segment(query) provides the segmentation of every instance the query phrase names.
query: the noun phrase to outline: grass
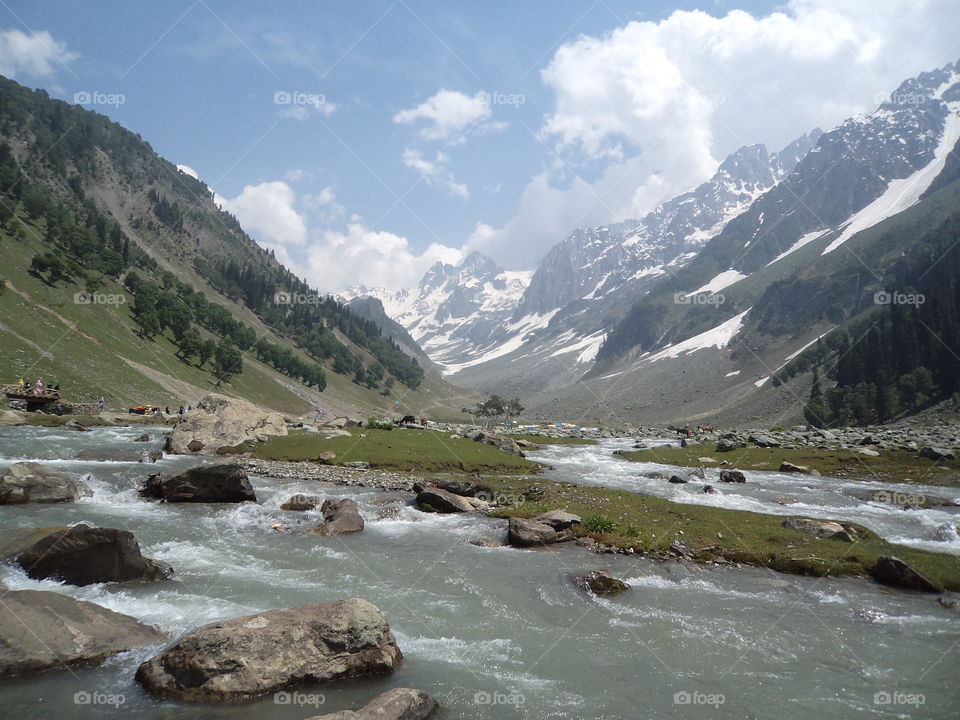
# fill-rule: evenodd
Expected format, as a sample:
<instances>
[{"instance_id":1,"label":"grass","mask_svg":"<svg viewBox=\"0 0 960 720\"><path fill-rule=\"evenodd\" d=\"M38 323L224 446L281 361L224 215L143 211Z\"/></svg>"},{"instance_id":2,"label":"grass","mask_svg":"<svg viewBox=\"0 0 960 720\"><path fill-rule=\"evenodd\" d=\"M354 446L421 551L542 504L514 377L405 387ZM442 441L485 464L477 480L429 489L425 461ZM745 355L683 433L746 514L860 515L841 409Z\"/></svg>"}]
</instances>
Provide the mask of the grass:
<instances>
[{"instance_id":1,"label":"grass","mask_svg":"<svg viewBox=\"0 0 960 720\"><path fill-rule=\"evenodd\" d=\"M794 574L813 576L866 576L878 557L894 555L949 590L960 591L960 557L924 551L890 543L863 527L854 524L860 541L851 543L835 539L820 539L802 532L782 527L783 517L742 511L683 504L626 491L586 487L534 478L492 478L485 481L499 494L530 497L528 492L534 485L543 492L534 498L501 510L497 515L501 517L531 517L560 507L585 519L578 532L605 544L663 556L670 555L670 543L680 540L698 561L722 559Z\"/></svg>"},{"instance_id":2,"label":"grass","mask_svg":"<svg viewBox=\"0 0 960 720\"><path fill-rule=\"evenodd\" d=\"M529 434L513 434L511 433L507 435L516 440L524 440L539 445L597 445L596 440L587 438L569 437L552 437Z\"/></svg>"},{"instance_id":3,"label":"grass","mask_svg":"<svg viewBox=\"0 0 960 720\"><path fill-rule=\"evenodd\" d=\"M727 452L716 453L714 443L710 442L685 448L663 447L621 453L623 457L633 461L652 462L687 467L717 467L725 460L732 467L757 470L777 470L784 461L814 469L822 475L847 479L895 482L908 482L956 487L960 485L960 461L933 461L910 452L881 450L879 456L872 457L845 450L823 450L815 448L790 449L749 447ZM710 458L714 461L701 461L701 458Z\"/></svg>"},{"instance_id":4,"label":"grass","mask_svg":"<svg viewBox=\"0 0 960 720\"><path fill-rule=\"evenodd\" d=\"M328 451L337 453L333 464L358 461L368 462L375 469L424 473L462 473L525 474L539 471L542 466L516 455L504 452L492 446L466 439L451 440L443 434L431 431L398 429L391 431L352 428L350 437L339 437L324 439L316 433L295 431L283 437L272 438L252 448L253 457L268 460L293 461L317 461L321 453Z\"/></svg>"}]
</instances>

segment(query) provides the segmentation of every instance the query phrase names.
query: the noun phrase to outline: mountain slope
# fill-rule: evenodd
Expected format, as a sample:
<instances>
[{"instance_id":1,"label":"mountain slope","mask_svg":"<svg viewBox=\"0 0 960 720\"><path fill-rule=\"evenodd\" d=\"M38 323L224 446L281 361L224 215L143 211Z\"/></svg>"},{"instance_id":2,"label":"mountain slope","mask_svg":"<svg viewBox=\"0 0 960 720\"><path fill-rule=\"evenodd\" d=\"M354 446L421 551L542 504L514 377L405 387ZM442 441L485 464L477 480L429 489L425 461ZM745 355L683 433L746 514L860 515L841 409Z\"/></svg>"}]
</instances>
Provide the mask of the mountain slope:
<instances>
[{"instance_id":1,"label":"mountain slope","mask_svg":"<svg viewBox=\"0 0 960 720\"><path fill-rule=\"evenodd\" d=\"M319 297L244 233L235 219L215 206L211 190L158 156L139 137L104 117L0 78L0 215L7 290L0 298L0 368L8 378L37 374L59 380L69 398L88 399L104 395L114 407L150 402L173 405L194 400L214 387L293 414L323 407L331 414L359 414L396 404L378 392L389 375L404 384L393 393L416 408L460 393L434 377L426 379L416 362L381 335L375 324L354 314L335 301Z\"/></svg>"}]
</instances>

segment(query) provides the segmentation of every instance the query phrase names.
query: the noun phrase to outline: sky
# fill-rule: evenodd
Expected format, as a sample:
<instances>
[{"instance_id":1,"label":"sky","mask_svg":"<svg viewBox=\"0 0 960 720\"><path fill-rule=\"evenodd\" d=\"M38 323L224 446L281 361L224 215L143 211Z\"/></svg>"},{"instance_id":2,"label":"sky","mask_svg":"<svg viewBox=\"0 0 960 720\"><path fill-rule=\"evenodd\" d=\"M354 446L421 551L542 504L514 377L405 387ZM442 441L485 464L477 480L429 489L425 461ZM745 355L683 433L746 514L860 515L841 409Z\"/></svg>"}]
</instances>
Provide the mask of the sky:
<instances>
[{"instance_id":1,"label":"sky","mask_svg":"<svg viewBox=\"0 0 960 720\"><path fill-rule=\"evenodd\" d=\"M252 237L319 290L330 293L352 285L396 289L413 287L435 261L456 263L472 250L483 252L508 269L529 270L572 229L635 218L709 177L723 158L743 145L763 143L773 152L814 127L828 129L854 114L871 111L906 78L960 59L960 0L824 0L679 2L592 0L335 0L265 3L255 0L184 0L78 3L73 0L0 0L0 74L107 115L145 138L159 154L206 182Z\"/></svg>"}]
</instances>

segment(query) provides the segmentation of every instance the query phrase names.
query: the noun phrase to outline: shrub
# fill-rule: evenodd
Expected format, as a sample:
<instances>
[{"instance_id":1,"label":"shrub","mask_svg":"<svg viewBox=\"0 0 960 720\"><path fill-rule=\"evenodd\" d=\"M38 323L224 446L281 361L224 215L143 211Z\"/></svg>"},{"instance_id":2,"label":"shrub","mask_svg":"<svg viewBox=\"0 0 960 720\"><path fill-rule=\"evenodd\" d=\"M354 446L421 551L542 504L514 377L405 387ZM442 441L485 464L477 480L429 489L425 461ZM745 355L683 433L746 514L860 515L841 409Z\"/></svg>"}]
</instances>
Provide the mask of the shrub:
<instances>
[{"instance_id":1,"label":"shrub","mask_svg":"<svg viewBox=\"0 0 960 720\"><path fill-rule=\"evenodd\" d=\"M608 534L615 532L618 527L617 522L611 518L603 514L596 514L587 517L583 523L583 528L587 533Z\"/></svg>"},{"instance_id":2,"label":"shrub","mask_svg":"<svg viewBox=\"0 0 960 720\"><path fill-rule=\"evenodd\" d=\"M370 417L367 421L364 428L375 430L387 430L389 431L393 429L394 425L390 422L381 418Z\"/></svg>"}]
</instances>

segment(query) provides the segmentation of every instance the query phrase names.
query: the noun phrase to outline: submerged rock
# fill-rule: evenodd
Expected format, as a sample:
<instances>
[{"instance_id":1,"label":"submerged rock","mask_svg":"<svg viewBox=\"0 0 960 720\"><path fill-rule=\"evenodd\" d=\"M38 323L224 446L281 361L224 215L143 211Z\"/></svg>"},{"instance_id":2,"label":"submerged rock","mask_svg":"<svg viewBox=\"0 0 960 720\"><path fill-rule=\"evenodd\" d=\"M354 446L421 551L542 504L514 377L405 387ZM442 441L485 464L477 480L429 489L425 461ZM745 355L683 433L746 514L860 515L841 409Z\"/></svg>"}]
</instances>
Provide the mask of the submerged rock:
<instances>
[{"instance_id":1,"label":"submerged rock","mask_svg":"<svg viewBox=\"0 0 960 720\"><path fill-rule=\"evenodd\" d=\"M193 468L169 478L164 478L159 473L150 477L139 490L142 496L162 499L168 502L231 502L256 501L256 497L243 466L230 463L228 464L214 464Z\"/></svg>"},{"instance_id":2,"label":"submerged rock","mask_svg":"<svg viewBox=\"0 0 960 720\"><path fill-rule=\"evenodd\" d=\"M348 710L312 717L307 720L425 720L434 716L439 709L437 701L425 692L408 688L395 688L380 695L359 710Z\"/></svg>"},{"instance_id":3,"label":"submerged rock","mask_svg":"<svg viewBox=\"0 0 960 720\"><path fill-rule=\"evenodd\" d=\"M89 602L78 600L59 593L33 590L5 591L3 597L4 612L0 614L0 677L42 672L47 670L94 666L113 655L143 646L162 643L166 638L161 632L130 617Z\"/></svg>"},{"instance_id":4,"label":"submerged rock","mask_svg":"<svg viewBox=\"0 0 960 720\"><path fill-rule=\"evenodd\" d=\"M11 544L17 542L13 536L22 532L22 549L16 549L15 562L33 579L53 579L79 586L105 582L154 581L168 579L174 572L167 563L143 557L134 535L128 531L111 528L99 528L81 524L71 527L9 532L6 536Z\"/></svg>"},{"instance_id":5,"label":"submerged rock","mask_svg":"<svg viewBox=\"0 0 960 720\"><path fill-rule=\"evenodd\" d=\"M292 496L280 506L280 510L291 511L297 511L301 512L313 510L320 504L320 498L316 496L298 494Z\"/></svg>"},{"instance_id":6,"label":"submerged rock","mask_svg":"<svg viewBox=\"0 0 960 720\"><path fill-rule=\"evenodd\" d=\"M364 529L364 521L358 510L356 502L348 497L340 500L326 500L321 507L321 511L324 517L324 522L312 532L319 535L330 536L359 532Z\"/></svg>"},{"instance_id":7,"label":"submerged rock","mask_svg":"<svg viewBox=\"0 0 960 720\"><path fill-rule=\"evenodd\" d=\"M261 408L247 401L216 394L208 394L198 404L195 409L181 416L166 440L165 451L178 454L197 454L214 455L219 447L233 447L248 441L261 441L273 436L286 436L288 431L283 416L279 413Z\"/></svg>"},{"instance_id":8,"label":"submerged rock","mask_svg":"<svg viewBox=\"0 0 960 720\"><path fill-rule=\"evenodd\" d=\"M89 497L93 493L86 484L36 462L19 462L10 466L0 478L0 504L52 503L71 502L75 501L80 497Z\"/></svg>"},{"instance_id":9,"label":"submerged rock","mask_svg":"<svg viewBox=\"0 0 960 720\"><path fill-rule=\"evenodd\" d=\"M577 577L576 581L578 586L585 591L592 593L599 596L610 596L619 594L630 589L629 585L623 581L609 574L608 570L599 570L585 573Z\"/></svg>"},{"instance_id":10,"label":"submerged rock","mask_svg":"<svg viewBox=\"0 0 960 720\"><path fill-rule=\"evenodd\" d=\"M308 683L325 682L392 673L403 657L386 619L377 607L363 599L350 598L341 601L311 604L291 609L268 611L211 624L183 637L161 654L143 663L136 672L136 679L152 694L179 700L220 702L245 700L281 689Z\"/></svg>"},{"instance_id":11,"label":"submerged rock","mask_svg":"<svg viewBox=\"0 0 960 720\"><path fill-rule=\"evenodd\" d=\"M890 586L932 593L943 593L944 589L919 572L914 569L898 558L891 556L880 557L871 570L871 574L877 582Z\"/></svg>"},{"instance_id":12,"label":"submerged rock","mask_svg":"<svg viewBox=\"0 0 960 720\"><path fill-rule=\"evenodd\" d=\"M785 461L784 460L779 468L779 472L790 473L807 474L805 475L819 476L819 472L805 466L801 466Z\"/></svg>"}]
</instances>

